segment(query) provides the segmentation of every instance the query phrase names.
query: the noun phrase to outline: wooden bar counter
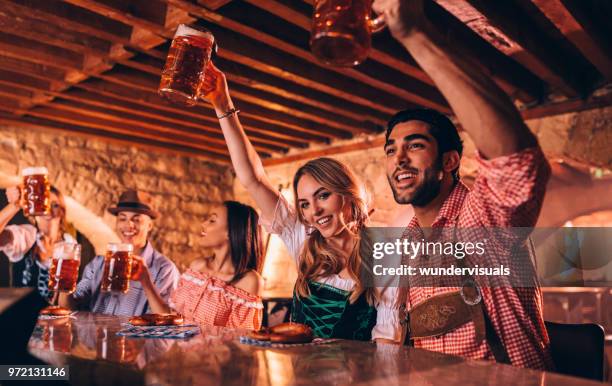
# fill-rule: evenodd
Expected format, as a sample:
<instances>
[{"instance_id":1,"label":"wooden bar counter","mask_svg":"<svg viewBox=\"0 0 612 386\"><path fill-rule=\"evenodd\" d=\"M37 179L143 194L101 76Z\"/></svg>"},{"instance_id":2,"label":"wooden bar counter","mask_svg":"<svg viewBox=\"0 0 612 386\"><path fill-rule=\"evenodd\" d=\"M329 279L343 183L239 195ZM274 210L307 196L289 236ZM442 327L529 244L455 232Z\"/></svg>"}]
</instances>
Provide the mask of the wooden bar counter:
<instances>
[{"instance_id":1,"label":"wooden bar counter","mask_svg":"<svg viewBox=\"0 0 612 386\"><path fill-rule=\"evenodd\" d=\"M78 312L72 318L39 322L29 342L29 353L49 364L70 366L70 383L77 385L261 385L405 385L410 383L421 385L493 385L502 384L525 385L586 386L600 383L555 374L523 369L481 361L472 361L404 346L382 345L367 342L343 341L320 345L312 345L287 348L262 348L240 344L237 339L244 331L221 328L202 327L202 334L186 340L127 338L115 335L127 318Z\"/></svg>"}]
</instances>

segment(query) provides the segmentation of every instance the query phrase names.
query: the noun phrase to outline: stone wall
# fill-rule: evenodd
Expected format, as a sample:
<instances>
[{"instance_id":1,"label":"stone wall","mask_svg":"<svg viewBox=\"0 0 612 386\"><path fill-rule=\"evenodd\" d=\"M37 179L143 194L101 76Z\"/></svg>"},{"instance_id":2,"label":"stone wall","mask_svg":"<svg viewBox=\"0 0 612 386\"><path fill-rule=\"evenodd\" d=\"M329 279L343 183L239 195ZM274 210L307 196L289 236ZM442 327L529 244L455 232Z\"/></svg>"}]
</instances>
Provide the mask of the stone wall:
<instances>
[{"instance_id":1,"label":"stone wall","mask_svg":"<svg viewBox=\"0 0 612 386\"><path fill-rule=\"evenodd\" d=\"M232 185L233 177L230 167L194 157L185 157L79 137L70 137L62 133L0 126L0 187L5 187L18 181L17 175L24 166L45 165L49 169L51 182L59 188L68 198L68 218L94 245L99 252L111 237L115 218L105 211L109 204L115 203L121 191L131 188L147 191L153 196L161 216L155 222L155 227L151 237L154 245L183 268L194 258L203 252L197 248L197 243L202 216L211 205L233 197Z\"/></svg>"},{"instance_id":2,"label":"stone wall","mask_svg":"<svg viewBox=\"0 0 612 386\"><path fill-rule=\"evenodd\" d=\"M563 223L561 215L565 216L566 220L596 210L612 209L612 200L610 195L601 193L612 188L611 170L612 166L612 107L527 121L528 126L538 137L542 147L553 164L553 169L561 175L556 175L551 182L547 196L549 204L543 213L551 218L545 226L558 226ZM371 197L371 207L375 209L372 218L373 225L404 224L413 215L410 206L400 206L395 203L387 181L383 161L385 157L381 146L373 148L345 153L332 156L350 167L365 184ZM273 248L266 264L270 287L286 291L292 287L295 274L295 265L282 246L282 241L272 243ZM274 185L282 188L286 197L292 201L291 183L294 172L307 160L303 160L265 168ZM475 147L468 135L462 133L465 148L461 168L462 179L469 185L476 175ZM236 199L253 203L249 196L236 179L234 186ZM559 167L558 160L574 161L583 167L575 168L565 163L563 168ZM365 141L365 137L334 144L349 144ZM599 179L591 178L590 174L594 170L598 170ZM375 141L377 137L371 136L368 140ZM570 199L573 205L567 204Z\"/></svg>"}]
</instances>

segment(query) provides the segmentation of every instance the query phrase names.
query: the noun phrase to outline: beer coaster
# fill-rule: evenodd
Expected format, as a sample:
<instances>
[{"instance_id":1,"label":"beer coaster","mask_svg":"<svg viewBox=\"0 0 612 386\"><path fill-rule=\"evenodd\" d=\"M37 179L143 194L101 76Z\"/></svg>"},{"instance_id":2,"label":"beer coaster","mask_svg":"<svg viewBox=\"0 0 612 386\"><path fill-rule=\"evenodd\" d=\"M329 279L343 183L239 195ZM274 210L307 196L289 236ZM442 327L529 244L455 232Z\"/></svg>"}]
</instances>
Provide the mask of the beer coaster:
<instances>
[{"instance_id":1,"label":"beer coaster","mask_svg":"<svg viewBox=\"0 0 612 386\"><path fill-rule=\"evenodd\" d=\"M262 347L279 348L283 348L303 346L311 346L327 344L333 343L338 341L341 339L336 339L314 338L312 342L306 343L273 343L269 341L263 341L254 339L247 336L239 336L239 342L243 344L257 346Z\"/></svg>"},{"instance_id":2,"label":"beer coaster","mask_svg":"<svg viewBox=\"0 0 612 386\"><path fill-rule=\"evenodd\" d=\"M135 327L146 329L151 329L161 327L198 327L198 325L196 324L187 324L187 323L179 325L161 326L137 326L132 324L128 322L124 323L120 325L125 328L137 328Z\"/></svg>"},{"instance_id":3,"label":"beer coaster","mask_svg":"<svg viewBox=\"0 0 612 386\"><path fill-rule=\"evenodd\" d=\"M182 326L134 326L125 328L117 332L116 335L129 337L142 338L180 339L187 339L200 333L199 326L191 325L186 326Z\"/></svg>"}]
</instances>

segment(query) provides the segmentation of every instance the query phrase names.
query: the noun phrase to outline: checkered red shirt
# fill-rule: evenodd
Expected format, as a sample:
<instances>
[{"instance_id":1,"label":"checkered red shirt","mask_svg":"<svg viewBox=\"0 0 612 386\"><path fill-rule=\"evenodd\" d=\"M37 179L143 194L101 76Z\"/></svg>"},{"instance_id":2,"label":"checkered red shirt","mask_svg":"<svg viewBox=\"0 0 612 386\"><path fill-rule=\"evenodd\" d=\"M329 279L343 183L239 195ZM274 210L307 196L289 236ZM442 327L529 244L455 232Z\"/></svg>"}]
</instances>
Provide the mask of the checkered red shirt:
<instances>
[{"instance_id":1,"label":"checkered red shirt","mask_svg":"<svg viewBox=\"0 0 612 386\"><path fill-rule=\"evenodd\" d=\"M469 228L484 227L490 228L533 227L538 217L550 172L550 168L540 148L528 148L518 153L485 161L479 157L480 169L471 191L460 181L445 201L431 228L444 227ZM496 250L492 258L502 262L511 255L513 259L525 259L522 264L532 270L535 285L528 288L509 286L481 288L486 312L513 365L533 369L552 369L552 362L549 350L549 340L543 320L541 294L527 248L523 246L511 252ZM470 322L440 337L415 340L415 347L476 359L495 359L486 341L477 341L473 322ZM432 296L459 290L459 287L413 287L409 288L406 305L408 309ZM406 237L420 231L418 220L414 216L404 233Z\"/></svg>"},{"instance_id":2,"label":"checkered red shirt","mask_svg":"<svg viewBox=\"0 0 612 386\"><path fill-rule=\"evenodd\" d=\"M263 305L260 297L253 295L218 278L192 269L189 269L182 274L177 288L173 292L170 298L169 305L175 310L183 315L186 319L203 325L250 329L256 330L261 328L263 313Z\"/></svg>"}]
</instances>

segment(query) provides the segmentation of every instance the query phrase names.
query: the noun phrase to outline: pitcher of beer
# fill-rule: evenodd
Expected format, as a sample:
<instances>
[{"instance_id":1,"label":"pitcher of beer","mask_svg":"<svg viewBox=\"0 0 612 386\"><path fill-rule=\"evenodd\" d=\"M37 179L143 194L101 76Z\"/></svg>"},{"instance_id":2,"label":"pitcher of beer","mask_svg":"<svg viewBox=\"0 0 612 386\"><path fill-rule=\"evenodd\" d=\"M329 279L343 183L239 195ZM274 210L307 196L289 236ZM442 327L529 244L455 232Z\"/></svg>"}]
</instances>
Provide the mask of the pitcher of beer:
<instances>
[{"instance_id":1,"label":"pitcher of beer","mask_svg":"<svg viewBox=\"0 0 612 386\"><path fill-rule=\"evenodd\" d=\"M129 292L129 281L136 277L140 269L140 263L138 259L134 258L133 253L133 244L109 243L107 247L107 251L105 256L103 273L101 286L101 290L106 292L125 293Z\"/></svg>"},{"instance_id":2,"label":"pitcher of beer","mask_svg":"<svg viewBox=\"0 0 612 386\"><path fill-rule=\"evenodd\" d=\"M29 167L22 170L23 183L22 192L23 211L26 216L42 216L50 214L50 184L48 178L48 171L46 167L38 166L40 167Z\"/></svg>"},{"instance_id":3,"label":"pitcher of beer","mask_svg":"<svg viewBox=\"0 0 612 386\"><path fill-rule=\"evenodd\" d=\"M165 98L174 103L186 106L195 106L200 94L205 95L207 90L201 90L207 66L211 58L212 51L216 48L214 37L211 32L201 27L193 27L181 24L178 28L173 39L162 74L158 93Z\"/></svg>"},{"instance_id":4,"label":"pitcher of beer","mask_svg":"<svg viewBox=\"0 0 612 386\"><path fill-rule=\"evenodd\" d=\"M50 271L49 272L49 290L61 292L72 293L75 291L77 282L81 257L81 245L75 242L62 241L64 242L59 242L54 245Z\"/></svg>"},{"instance_id":5,"label":"pitcher of beer","mask_svg":"<svg viewBox=\"0 0 612 386\"><path fill-rule=\"evenodd\" d=\"M386 25L382 15L374 19L371 18L373 0L315 0L310 41L311 50L314 56L326 64L346 67L358 65L366 59L371 45L371 33L381 31Z\"/></svg>"}]
</instances>

